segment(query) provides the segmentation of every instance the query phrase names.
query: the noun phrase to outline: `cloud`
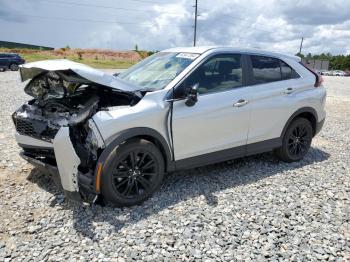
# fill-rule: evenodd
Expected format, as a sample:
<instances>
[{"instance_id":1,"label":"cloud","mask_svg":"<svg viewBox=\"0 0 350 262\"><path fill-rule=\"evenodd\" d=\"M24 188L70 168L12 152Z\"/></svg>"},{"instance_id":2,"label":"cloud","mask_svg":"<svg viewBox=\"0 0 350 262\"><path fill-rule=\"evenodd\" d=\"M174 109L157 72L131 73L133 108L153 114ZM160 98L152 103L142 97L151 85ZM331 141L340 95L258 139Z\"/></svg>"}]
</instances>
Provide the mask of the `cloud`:
<instances>
[{"instance_id":1,"label":"cloud","mask_svg":"<svg viewBox=\"0 0 350 262\"><path fill-rule=\"evenodd\" d=\"M333 1L325 0L314 1L308 0L297 0L293 1L285 0L281 0L280 3L280 10L284 18L289 22L293 24L300 25L322 25L337 24L342 23L350 19L350 1L342 0L331 0Z\"/></svg>"},{"instance_id":2,"label":"cloud","mask_svg":"<svg viewBox=\"0 0 350 262\"><path fill-rule=\"evenodd\" d=\"M153 6L153 12L151 13L151 17L145 17L145 19L134 25L130 26L121 24L119 25L106 25L96 28L89 33L89 40L91 45L96 46L101 46L107 48L115 48L115 46L126 49L132 49L136 43L140 49L159 50L171 47L191 44L192 34L191 24L192 20L191 14L180 4L165 4L163 5L157 5Z\"/></svg>"},{"instance_id":3,"label":"cloud","mask_svg":"<svg viewBox=\"0 0 350 262\"><path fill-rule=\"evenodd\" d=\"M6 0L0 0L0 20L13 22L16 23L22 23L26 21L26 20L23 16L22 17L20 12L14 9L10 6L8 0L6 3Z\"/></svg>"},{"instance_id":4,"label":"cloud","mask_svg":"<svg viewBox=\"0 0 350 262\"><path fill-rule=\"evenodd\" d=\"M58 4L41 0L34 1L24 0L10 1L1 0L0 18L7 23L0 28L0 34L5 35L18 42L42 44L58 47L68 44L73 47L94 48L131 49L137 44L141 49L158 50L176 46L190 46L193 42L193 18L194 14L193 1L183 0L171 0L157 4L129 1L115 5L113 1L107 1L99 4L131 9L146 10L146 12L109 9L75 5ZM199 10L197 37L197 45L219 45L249 47L255 47L295 54L299 48L301 36L305 38L303 53L319 53L326 52L337 54L350 52L348 42L350 31L350 0L298 0L294 1L286 0L248 0L244 1L236 0L223 0L219 1L201 0L199 4ZM78 19L110 21L117 21L114 23L100 23L47 19L26 18L26 15L74 18ZM96 5L95 0L85 0L84 3ZM20 24L15 20L22 17L26 22Z\"/></svg>"}]
</instances>

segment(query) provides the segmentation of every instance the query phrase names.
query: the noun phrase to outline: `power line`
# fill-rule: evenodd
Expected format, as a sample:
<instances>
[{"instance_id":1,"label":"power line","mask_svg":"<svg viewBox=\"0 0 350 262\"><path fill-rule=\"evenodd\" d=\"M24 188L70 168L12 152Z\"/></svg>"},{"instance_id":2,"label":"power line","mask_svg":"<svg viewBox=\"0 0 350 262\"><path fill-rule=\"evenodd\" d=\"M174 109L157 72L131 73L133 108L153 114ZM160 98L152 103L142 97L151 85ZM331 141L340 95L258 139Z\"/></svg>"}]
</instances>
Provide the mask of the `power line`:
<instances>
[{"instance_id":1,"label":"power line","mask_svg":"<svg viewBox=\"0 0 350 262\"><path fill-rule=\"evenodd\" d=\"M153 12L156 10L150 9L136 9L130 8L116 7L112 6L98 5L83 3L78 3L63 1L42 0L41 0L43 2L58 4L71 5L78 6L82 6L98 8L110 9L127 11L140 12ZM161 13L176 14L180 14L177 12L163 12ZM141 0L137 0L138 1L142 2L141 1Z\"/></svg>"},{"instance_id":2,"label":"power line","mask_svg":"<svg viewBox=\"0 0 350 262\"><path fill-rule=\"evenodd\" d=\"M50 17L31 15L21 15L25 17L30 17L34 18L52 20L60 20L67 21L86 22L100 23L117 24L136 25L142 26L141 25L155 26L156 24L153 23L145 24L133 22L114 21L102 20L81 19L74 18L54 17ZM169 25L163 25L160 27L183 27L188 28L193 26L191 26Z\"/></svg>"}]
</instances>

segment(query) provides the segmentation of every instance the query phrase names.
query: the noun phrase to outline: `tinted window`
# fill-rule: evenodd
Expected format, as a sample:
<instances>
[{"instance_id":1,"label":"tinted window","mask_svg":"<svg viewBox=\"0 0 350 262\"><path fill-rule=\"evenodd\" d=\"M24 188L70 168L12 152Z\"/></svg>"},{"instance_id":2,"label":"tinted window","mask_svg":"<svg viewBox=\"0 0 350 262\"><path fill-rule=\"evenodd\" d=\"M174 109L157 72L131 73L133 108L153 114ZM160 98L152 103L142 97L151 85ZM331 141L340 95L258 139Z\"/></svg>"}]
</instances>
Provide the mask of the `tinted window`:
<instances>
[{"instance_id":1,"label":"tinted window","mask_svg":"<svg viewBox=\"0 0 350 262\"><path fill-rule=\"evenodd\" d=\"M291 67L284 62L278 59L274 58L267 57L261 56L251 56L252 65L253 69L253 80L255 84L267 83L276 81L285 80L296 78L300 77Z\"/></svg>"},{"instance_id":2,"label":"tinted window","mask_svg":"<svg viewBox=\"0 0 350 262\"><path fill-rule=\"evenodd\" d=\"M232 89L233 88L239 87L243 85L242 76L241 55L237 54L238 55L218 55L211 58L206 62L194 71L184 82L184 86L188 88L198 83L199 84L198 91L199 94L204 94L209 93L220 92Z\"/></svg>"},{"instance_id":3,"label":"tinted window","mask_svg":"<svg viewBox=\"0 0 350 262\"><path fill-rule=\"evenodd\" d=\"M12 58L15 56L11 54L0 54L0 57L3 58Z\"/></svg>"},{"instance_id":4,"label":"tinted window","mask_svg":"<svg viewBox=\"0 0 350 262\"><path fill-rule=\"evenodd\" d=\"M298 78L300 77L297 72L284 62L280 60L281 66L281 68L282 80L286 80L291 79Z\"/></svg>"},{"instance_id":5,"label":"tinted window","mask_svg":"<svg viewBox=\"0 0 350 262\"><path fill-rule=\"evenodd\" d=\"M262 83L266 83L281 80L281 73L279 60L277 59L267 57L259 56L251 56L252 65L253 69L253 73L254 83L258 84Z\"/></svg>"}]
</instances>

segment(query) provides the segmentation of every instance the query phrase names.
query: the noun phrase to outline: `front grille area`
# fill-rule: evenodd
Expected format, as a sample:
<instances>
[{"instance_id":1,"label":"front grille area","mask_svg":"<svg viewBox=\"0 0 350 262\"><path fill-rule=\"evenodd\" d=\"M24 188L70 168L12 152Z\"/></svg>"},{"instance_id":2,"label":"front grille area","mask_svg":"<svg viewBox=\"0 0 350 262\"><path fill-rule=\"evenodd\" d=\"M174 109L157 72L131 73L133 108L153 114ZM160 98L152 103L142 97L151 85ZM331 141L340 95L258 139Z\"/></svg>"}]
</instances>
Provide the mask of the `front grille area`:
<instances>
[{"instance_id":1,"label":"front grille area","mask_svg":"<svg viewBox=\"0 0 350 262\"><path fill-rule=\"evenodd\" d=\"M58 131L58 129L56 129L48 127L48 126L46 122L32 119L26 119L19 117L15 114L13 116L13 121L15 125L16 129L16 130L19 134L28 136L36 138L43 140L50 141L54 138Z\"/></svg>"},{"instance_id":2,"label":"front grille area","mask_svg":"<svg viewBox=\"0 0 350 262\"><path fill-rule=\"evenodd\" d=\"M15 123L16 129L19 134L35 137L38 135L35 131L33 125L30 121L17 118L15 121Z\"/></svg>"}]
</instances>

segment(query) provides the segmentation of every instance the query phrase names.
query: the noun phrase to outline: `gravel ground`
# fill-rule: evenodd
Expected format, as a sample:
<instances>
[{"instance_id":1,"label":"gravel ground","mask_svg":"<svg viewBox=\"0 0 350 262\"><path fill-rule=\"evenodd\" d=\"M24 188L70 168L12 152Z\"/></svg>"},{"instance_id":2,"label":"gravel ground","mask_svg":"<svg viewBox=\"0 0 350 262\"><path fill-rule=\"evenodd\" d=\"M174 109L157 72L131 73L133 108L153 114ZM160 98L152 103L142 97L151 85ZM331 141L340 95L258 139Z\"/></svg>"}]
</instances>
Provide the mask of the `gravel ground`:
<instances>
[{"instance_id":1,"label":"gravel ground","mask_svg":"<svg viewBox=\"0 0 350 262\"><path fill-rule=\"evenodd\" d=\"M350 117L350 78L326 77L325 84L328 90L327 110L328 114L326 123L322 131L313 141L312 148L304 160L298 163L288 164L278 161L269 153L171 174L167 177L160 191L142 205L130 208L115 208L68 203L50 178L33 168L18 157L19 150L14 139L14 131L10 116L13 111L28 98L23 92L23 84L19 82L18 73L6 72L0 74L0 154L0 261L20 260L49 261L69 260L96 261L130 261L135 260L158 261L230 261L234 260L309 261L321 260L340 261L350 261Z\"/></svg>"}]
</instances>

